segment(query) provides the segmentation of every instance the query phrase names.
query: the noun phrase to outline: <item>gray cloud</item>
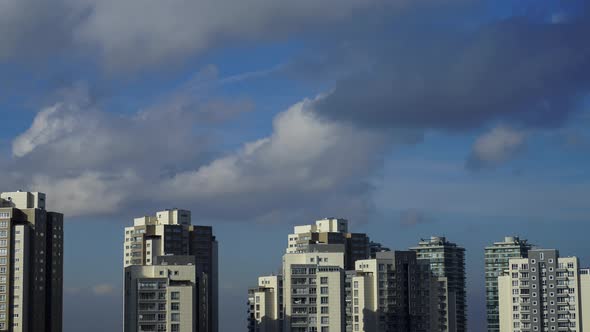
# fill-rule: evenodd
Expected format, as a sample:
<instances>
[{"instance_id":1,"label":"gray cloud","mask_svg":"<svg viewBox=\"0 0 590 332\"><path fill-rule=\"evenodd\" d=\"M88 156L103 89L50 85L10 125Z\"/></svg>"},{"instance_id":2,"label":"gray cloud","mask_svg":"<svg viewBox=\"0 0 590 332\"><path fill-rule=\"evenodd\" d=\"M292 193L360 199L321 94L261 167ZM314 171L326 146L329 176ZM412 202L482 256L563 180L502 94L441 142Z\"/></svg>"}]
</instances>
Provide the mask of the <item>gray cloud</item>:
<instances>
[{"instance_id":1,"label":"gray cloud","mask_svg":"<svg viewBox=\"0 0 590 332\"><path fill-rule=\"evenodd\" d=\"M504 126L499 126L492 129L478 138L473 145L471 153L465 165L470 169L477 170L487 168L492 168L500 165L518 156L524 149L528 134L523 131L516 130L512 128Z\"/></svg>"},{"instance_id":2,"label":"gray cloud","mask_svg":"<svg viewBox=\"0 0 590 332\"><path fill-rule=\"evenodd\" d=\"M495 121L501 120L529 127L552 127L561 125L576 108L581 96L589 91L590 83L590 46L585 42L590 26L586 17L559 24L534 22L523 19L512 19L487 25L470 34L449 28L437 30L433 27L420 30L398 27L404 34L393 31L389 36L373 40L372 44L364 44L372 55L371 70L363 70L338 81L334 92L318 103L317 110L323 117L373 128L405 128L459 130L478 128Z\"/></svg>"},{"instance_id":3,"label":"gray cloud","mask_svg":"<svg viewBox=\"0 0 590 332\"><path fill-rule=\"evenodd\" d=\"M25 58L39 58L50 52L58 51L61 47L69 45L71 40L70 28L76 21L70 7L62 0L48 2L40 0L5 0L0 2L0 60L15 57L20 59Z\"/></svg>"},{"instance_id":4,"label":"gray cloud","mask_svg":"<svg viewBox=\"0 0 590 332\"><path fill-rule=\"evenodd\" d=\"M431 0L422 0L411 2L404 0L387 1L381 0L358 1L354 0L296 1L279 2L272 0L252 0L247 2L232 0L203 0L199 1L177 0L164 2L156 0L57 0L50 3L38 0L9 0L0 2L0 58L20 58L32 55L40 58L44 55L66 51L95 56L111 70L126 71L155 67L176 62L231 43L266 40L284 37L296 33L324 27L350 19L366 11L392 11L404 7L437 2Z\"/></svg>"},{"instance_id":5,"label":"gray cloud","mask_svg":"<svg viewBox=\"0 0 590 332\"><path fill-rule=\"evenodd\" d=\"M416 209L408 209L400 212L400 225L407 227L412 227L417 226L423 224L431 223L432 221L423 211Z\"/></svg>"},{"instance_id":6,"label":"gray cloud","mask_svg":"<svg viewBox=\"0 0 590 332\"><path fill-rule=\"evenodd\" d=\"M152 107L125 115L105 111L99 103L91 97L83 84L62 94L59 101L39 111L29 128L12 141L12 159L0 159L6 174L2 180L3 187L44 191L49 195L48 201L54 209L67 213L69 217L114 213L124 208L133 206L137 200L154 195L158 184L177 173L205 163L216 152L210 147L215 137L205 130L198 130L199 126L208 127L212 122L219 123L251 105L227 99L195 98L190 95L179 93Z\"/></svg>"},{"instance_id":7,"label":"gray cloud","mask_svg":"<svg viewBox=\"0 0 590 332\"><path fill-rule=\"evenodd\" d=\"M222 218L234 218L262 217L266 220L273 215L287 215L307 217L332 214L336 211L354 218L361 219L369 212L371 187L367 184L370 175L382 165L381 157L392 141L388 136L370 131L355 130L349 126L319 120L312 109L314 100L304 100L275 117L272 136L246 143L242 149L192 171L180 173L165 183L161 188L165 195L179 201L191 199L201 212Z\"/></svg>"},{"instance_id":8,"label":"gray cloud","mask_svg":"<svg viewBox=\"0 0 590 332\"><path fill-rule=\"evenodd\" d=\"M309 218L321 215L344 214L358 221L364 220L371 209L369 178L381 167L384 153L394 141L391 136L369 130L359 130L347 125L319 120L313 108L315 100L303 100L275 117L272 134L259 140L246 143L238 150L217 158L210 152L209 137L199 135L200 111L199 104L191 109L175 107L176 103L164 104L125 116L105 112L87 96L84 89L78 89L60 102L41 110L35 118L30 128L14 139L12 152L15 159L7 163L8 175L2 181L18 188L45 191L48 195L48 204L71 217L116 214L124 210L132 213L150 206L168 207L181 205L198 211L202 217L221 219L253 219L268 220L276 215Z\"/></svg>"}]
</instances>

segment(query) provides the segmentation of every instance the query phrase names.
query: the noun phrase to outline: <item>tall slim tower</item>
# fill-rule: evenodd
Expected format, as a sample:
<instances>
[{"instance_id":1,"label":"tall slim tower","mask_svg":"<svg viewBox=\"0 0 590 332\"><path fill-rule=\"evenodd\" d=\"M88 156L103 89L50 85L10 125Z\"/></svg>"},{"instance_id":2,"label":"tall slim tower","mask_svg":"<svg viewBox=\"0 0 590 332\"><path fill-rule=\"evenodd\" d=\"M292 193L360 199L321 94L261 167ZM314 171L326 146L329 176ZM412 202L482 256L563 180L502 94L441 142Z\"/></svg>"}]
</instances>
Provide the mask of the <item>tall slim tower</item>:
<instances>
[{"instance_id":1,"label":"tall slim tower","mask_svg":"<svg viewBox=\"0 0 590 332\"><path fill-rule=\"evenodd\" d=\"M0 331L39 332L62 332L63 260L63 214L45 211L45 194L36 192L16 192L0 193Z\"/></svg>"},{"instance_id":2,"label":"tall slim tower","mask_svg":"<svg viewBox=\"0 0 590 332\"><path fill-rule=\"evenodd\" d=\"M446 331L451 332L465 332L467 320L466 317L466 286L465 263L465 249L447 241L445 237L432 236L430 239L421 240L417 246L409 249L416 252L418 261L428 264L433 275L446 283L448 293L448 307L445 313L448 317L446 325Z\"/></svg>"},{"instance_id":3,"label":"tall slim tower","mask_svg":"<svg viewBox=\"0 0 590 332\"><path fill-rule=\"evenodd\" d=\"M190 211L174 209L157 212L155 216L135 218L133 226L125 228L124 256L125 278L125 331L135 331L131 324L137 324L138 317L142 317L141 306L136 306L137 301L136 294L131 291L135 287L139 287L131 281L143 282L143 278L150 278L145 269L138 269L137 266L149 266L156 265L160 266L158 273L167 269L161 266L172 265L186 265L180 273L186 275L186 270L193 270L194 278L183 281L188 283L193 282L196 293L194 298L193 315L195 329L187 330L193 323L188 321L184 324L176 323L178 327L169 326L174 330L179 327L181 331L218 332L218 269L217 242L210 226L196 226L191 224L191 215ZM146 328L158 328L170 323L169 321L142 322ZM157 275L152 278L164 279L168 282L176 283L178 278L171 278L167 275ZM140 273L141 278L136 278L136 273ZM171 310L169 305L164 312ZM188 293L192 288L185 288ZM158 281L164 283L162 279Z\"/></svg>"},{"instance_id":4,"label":"tall slim tower","mask_svg":"<svg viewBox=\"0 0 590 332\"><path fill-rule=\"evenodd\" d=\"M528 258L528 251L533 247L526 240L522 240L514 236L506 236L503 241L496 242L491 246L485 247L485 275L487 324L488 332L500 332L499 319L498 281L498 277L502 275L509 266L509 260L515 258Z\"/></svg>"}]
</instances>

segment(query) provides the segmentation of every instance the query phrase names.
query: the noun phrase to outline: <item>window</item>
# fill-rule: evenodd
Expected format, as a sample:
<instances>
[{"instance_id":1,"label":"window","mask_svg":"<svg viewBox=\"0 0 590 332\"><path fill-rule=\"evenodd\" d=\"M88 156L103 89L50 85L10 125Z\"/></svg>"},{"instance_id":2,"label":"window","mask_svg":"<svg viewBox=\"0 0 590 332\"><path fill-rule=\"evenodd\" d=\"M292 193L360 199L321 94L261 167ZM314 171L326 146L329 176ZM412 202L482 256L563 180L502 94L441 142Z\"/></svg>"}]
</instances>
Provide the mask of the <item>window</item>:
<instances>
[{"instance_id":1,"label":"window","mask_svg":"<svg viewBox=\"0 0 590 332\"><path fill-rule=\"evenodd\" d=\"M180 293L178 292L171 292L171 299L174 300L179 300L180 298Z\"/></svg>"},{"instance_id":2,"label":"window","mask_svg":"<svg viewBox=\"0 0 590 332\"><path fill-rule=\"evenodd\" d=\"M172 313L171 316L171 321L175 322L179 322L180 320L180 314L178 313Z\"/></svg>"},{"instance_id":3,"label":"window","mask_svg":"<svg viewBox=\"0 0 590 332\"><path fill-rule=\"evenodd\" d=\"M320 283L323 284L328 284L328 277L321 277L320 279Z\"/></svg>"},{"instance_id":4,"label":"window","mask_svg":"<svg viewBox=\"0 0 590 332\"><path fill-rule=\"evenodd\" d=\"M180 325L178 324L171 324L171 332L179 332L180 330Z\"/></svg>"}]
</instances>

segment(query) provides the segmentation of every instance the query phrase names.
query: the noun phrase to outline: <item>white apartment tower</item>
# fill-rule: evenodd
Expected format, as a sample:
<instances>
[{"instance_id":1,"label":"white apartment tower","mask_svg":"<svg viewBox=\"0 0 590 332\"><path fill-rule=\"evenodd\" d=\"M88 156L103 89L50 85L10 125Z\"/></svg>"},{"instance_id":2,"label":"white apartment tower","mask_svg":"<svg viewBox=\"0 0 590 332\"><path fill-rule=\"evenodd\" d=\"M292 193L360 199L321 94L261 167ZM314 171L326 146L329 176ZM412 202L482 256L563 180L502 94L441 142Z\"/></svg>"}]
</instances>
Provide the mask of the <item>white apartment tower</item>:
<instances>
[{"instance_id":1,"label":"white apartment tower","mask_svg":"<svg viewBox=\"0 0 590 332\"><path fill-rule=\"evenodd\" d=\"M258 282L258 287L249 290L248 307L248 332L278 332L282 331L283 326L283 281L282 276L272 275L259 277Z\"/></svg>"},{"instance_id":2,"label":"white apartment tower","mask_svg":"<svg viewBox=\"0 0 590 332\"><path fill-rule=\"evenodd\" d=\"M444 301L445 292L440 292L439 284L436 277L432 276L427 265L419 263L416 258L416 253L411 251L395 251L391 252L377 252L375 258L356 261L356 271L348 273L347 284L347 313L351 316L347 319L349 327L348 331L385 332L405 331L410 332L433 332L438 331L439 313L440 304Z\"/></svg>"},{"instance_id":3,"label":"white apartment tower","mask_svg":"<svg viewBox=\"0 0 590 332\"><path fill-rule=\"evenodd\" d=\"M557 250L538 249L528 251L528 258L515 258L509 260L509 267L504 275L498 278L500 332L566 331L571 332L585 332L590 331L590 269L580 269L578 259L574 257L560 257Z\"/></svg>"},{"instance_id":4,"label":"white apartment tower","mask_svg":"<svg viewBox=\"0 0 590 332\"><path fill-rule=\"evenodd\" d=\"M127 267L125 273L125 331L154 331L193 332L198 330L198 313L195 309L198 305L198 284L193 256L159 256L152 265L135 265Z\"/></svg>"},{"instance_id":5,"label":"white apartment tower","mask_svg":"<svg viewBox=\"0 0 590 332\"><path fill-rule=\"evenodd\" d=\"M218 332L218 269L217 242L210 226L196 226L191 224L191 212L186 210L172 209L157 212L155 216L135 218L133 226L125 228L124 252L123 262L125 269L125 284L132 288L138 286L130 282L130 278L134 278L135 273L143 273L148 270L138 270L137 266L150 266L174 263L179 266L182 262L186 262L184 270L194 270L194 280L189 282L194 282L197 292L195 305L192 309L196 322L194 331L203 332ZM132 327L137 322L130 322L134 319L144 317L142 313L129 311L142 308L127 303L138 301L131 289L125 288L125 332L135 331ZM146 329L163 326L161 321L156 324L145 324ZM182 257L193 257L190 259L171 259L175 256ZM182 325L180 330L185 331Z\"/></svg>"},{"instance_id":6,"label":"white apartment tower","mask_svg":"<svg viewBox=\"0 0 590 332\"><path fill-rule=\"evenodd\" d=\"M348 230L348 220L339 218L325 218L316 221L314 224L297 226L294 227L294 232L288 236L288 245L286 249L286 253L291 253L306 252L308 246L314 244L343 244L345 249L345 268L350 270L354 269L354 262L360 259L366 259L370 257L370 242L368 236L363 233L350 233Z\"/></svg>"},{"instance_id":7,"label":"white apartment tower","mask_svg":"<svg viewBox=\"0 0 590 332\"><path fill-rule=\"evenodd\" d=\"M293 233L289 235L286 253L283 257L281 276L260 277L256 288L250 289L248 295L248 332L255 332L417 332L456 332L456 291L449 288L449 277L456 283L464 282L463 250L442 239L442 243L421 243L419 248L411 251L392 251L376 243L370 243L366 234L357 234L348 232L348 222L343 219L328 218L319 220L312 225L296 226ZM437 252L436 256L427 255L431 250ZM440 256L444 265L436 260Z\"/></svg>"},{"instance_id":8,"label":"white apartment tower","mask_svg":"<svg viewBox=\"0 0 590 332\"><path fill-rule=\"evenodd\" d=\"M344 245L338 244L314 244L308 246L307 252L285 254L283 258L284 332L307 332L311 331L326 332L345 332L344 255Z\"/></svg>"},{"instance_id":9,"label":"white apartment tower","mask_svg":"<svg viewBox=\"0 0 590 332\"><path fill-rule=\"evenodd\" d=\"M62 328L63 261L63 214L46 211L45 194L37 192L26 192L18 191L0 193L0 331L31 332L61 332Z\"/></svg>"}]
</instances>

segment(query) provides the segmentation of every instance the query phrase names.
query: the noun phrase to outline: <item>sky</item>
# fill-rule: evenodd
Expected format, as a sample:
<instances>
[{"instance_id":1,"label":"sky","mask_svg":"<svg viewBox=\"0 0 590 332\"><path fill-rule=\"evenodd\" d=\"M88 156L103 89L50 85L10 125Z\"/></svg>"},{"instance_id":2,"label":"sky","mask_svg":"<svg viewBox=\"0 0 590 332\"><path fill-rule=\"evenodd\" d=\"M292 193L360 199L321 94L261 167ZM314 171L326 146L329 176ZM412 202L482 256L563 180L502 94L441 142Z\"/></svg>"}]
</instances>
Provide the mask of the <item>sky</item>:
<instances>
[{"instance_id":1,"label":"sky","mask_svg":"<svg viewBox=\"0 0 590 332\"><path fill-rule=\"evenodd\" d=\"M401 251L432 235L442 235L467 249L469 330L484 330L483 248L507 235L518 235L543 248L558 248L562 255L577 255L584 266L590 266L590 255L586 237L590 229L590 109L590 43L590 11L581 0L323 0L278 1L274 0L126 0L3 0L0 9L0 191L26 190L46 192L49 209L65 213L64 331L122 331L123 228L135 218L168 208L191 209L194 224L212 225L220 245L221 332L245 331L247 288L255 285L257 276L278 271L291 227L325 217L347 217L353 231L368 233L371 239Z\"/></svg>"}]
</instances>

